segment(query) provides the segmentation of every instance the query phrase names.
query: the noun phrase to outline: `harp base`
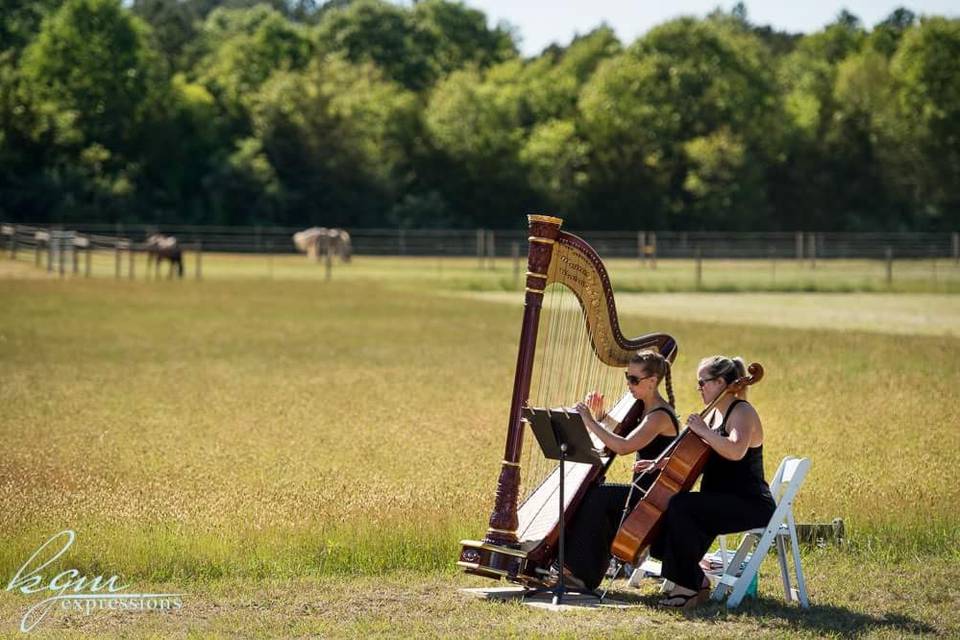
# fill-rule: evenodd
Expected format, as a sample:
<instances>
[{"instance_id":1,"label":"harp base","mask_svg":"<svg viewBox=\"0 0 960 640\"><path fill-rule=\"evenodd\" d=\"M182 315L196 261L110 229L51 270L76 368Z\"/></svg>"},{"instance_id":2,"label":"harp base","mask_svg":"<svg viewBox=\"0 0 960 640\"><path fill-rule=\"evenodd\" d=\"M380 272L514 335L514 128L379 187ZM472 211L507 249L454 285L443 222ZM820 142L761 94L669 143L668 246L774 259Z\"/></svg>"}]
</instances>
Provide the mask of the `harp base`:
<instances>
[{"instance_id":1,"label":"harp base","mask_svg":"<svg viewBox=\"0 0 960 640\"><path fill-rule=\"evenodd\" d=\"M543 586L543 581L529 573L533 564L528 561L526 552L519 549L475 540L462 540L460 556L457 565L468 573L498 580L503 579L526 586Z\"/></svg>"}]
</instances>

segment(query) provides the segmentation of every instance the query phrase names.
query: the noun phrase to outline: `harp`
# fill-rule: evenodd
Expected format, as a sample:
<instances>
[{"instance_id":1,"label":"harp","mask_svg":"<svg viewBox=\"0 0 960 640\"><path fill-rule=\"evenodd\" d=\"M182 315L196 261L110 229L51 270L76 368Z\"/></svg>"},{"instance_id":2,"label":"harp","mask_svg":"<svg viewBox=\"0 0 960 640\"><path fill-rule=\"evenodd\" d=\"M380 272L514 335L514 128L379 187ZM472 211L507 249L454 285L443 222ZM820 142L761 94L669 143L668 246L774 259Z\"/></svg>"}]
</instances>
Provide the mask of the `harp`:
<instances>
[{"instance_id":1,"label":"harp","mask_svg":"<svg viewBox=\"0 0 960 640\"><path fill-rule=\"evenodd\" d=\"M654 349L673 362L677 353L677 342L668 334L652 333L628 340L622 335L607 271L596 252L581 238L560 230L562 218L530 214L525 299L505 448L488 528L483 540L462 540L458 565L468 573L537 586L557 555L559 512L558 502L559 468L555 461L544 460L535 444L524 451L525 422L521 419L523 406L570 406L594 389L611 398L620 398L608 413L620 423L617 430L623 436L638 424L644 408L624 388L622 371L637 350ZM565 467L565 521L569 521L590 485L601 480L615 457L606 450L601 467L568 462Z\"/></svg>"}]
</instances>

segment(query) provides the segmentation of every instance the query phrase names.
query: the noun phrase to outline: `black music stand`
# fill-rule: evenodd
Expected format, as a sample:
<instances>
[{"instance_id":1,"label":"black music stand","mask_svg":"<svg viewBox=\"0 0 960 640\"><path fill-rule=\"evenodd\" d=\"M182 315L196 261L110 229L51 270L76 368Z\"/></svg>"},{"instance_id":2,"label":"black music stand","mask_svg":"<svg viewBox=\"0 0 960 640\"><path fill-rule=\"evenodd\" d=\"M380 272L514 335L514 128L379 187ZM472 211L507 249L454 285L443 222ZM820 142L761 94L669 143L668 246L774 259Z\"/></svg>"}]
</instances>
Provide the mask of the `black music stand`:
<instances>
[{"instance_id":1,"label":"black music stand","mask_svg":"<svg viewBox=\"0 0 960 640\"><path fill-rule=\"evenodd\" d=\"M565 512L564 484L565 476L565 465L567 461L597 465L602 465L603 461L600 457L579 413L559 410L525 407L522 412L533 432L546 458L559 460L559 535L558 548L559 576L557 584L551 588L539 588L533 590L526 595L548 592L553 592L552 605L561 604L564 593L576 593L587 594L599 597L594 591L567 587L564 580Z\"/></svg>"}]
</instances>

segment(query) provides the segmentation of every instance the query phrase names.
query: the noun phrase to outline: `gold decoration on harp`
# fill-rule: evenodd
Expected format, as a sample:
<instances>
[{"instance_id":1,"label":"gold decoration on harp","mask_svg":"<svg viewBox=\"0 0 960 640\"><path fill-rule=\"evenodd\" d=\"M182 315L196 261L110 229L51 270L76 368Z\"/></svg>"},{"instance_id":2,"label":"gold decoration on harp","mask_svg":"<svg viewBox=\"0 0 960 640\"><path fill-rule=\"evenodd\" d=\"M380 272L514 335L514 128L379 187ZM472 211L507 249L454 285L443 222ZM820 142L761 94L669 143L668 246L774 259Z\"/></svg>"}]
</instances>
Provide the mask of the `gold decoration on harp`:
<instances>
[{"instance_id":1,"label":"gold decoration on harp","mask_svg":"<svg viewBox=\"0 0 960 640\"><path fill-rule=\"evenodd\" d=\"M561 241L554 246L548 273L547 285L554 283L560 283L571 289L578 299L584 314L588 334L597 357L608 366L625 367L635 352L621 347L614 338L612 322L604 285L600 270L594 265L590 258L571 244Z\"/></svg>"},{"instance_id":2,"label":"gold decoration on harp","mask_svg":"<svg viewBox=\"0 0 960 640\"><path fill-rule=\"evenodd\" d=\"M555 244L555 240L547 238L535 236L529 236L528 239L529 242L533 242L553 245Z\"/></svg>"},{"instance_id":3,"label":"gold decoration on harp","mask_svg":"<svg viewBox=\"0 0 960 640\"><path fill-rule=\"evenodd\" d=\"M561 226L563 219L553 216L546 215L540 214L530 214L527 219L531 222L542 222L554 225Z\"/></svg>"}]
</instances>

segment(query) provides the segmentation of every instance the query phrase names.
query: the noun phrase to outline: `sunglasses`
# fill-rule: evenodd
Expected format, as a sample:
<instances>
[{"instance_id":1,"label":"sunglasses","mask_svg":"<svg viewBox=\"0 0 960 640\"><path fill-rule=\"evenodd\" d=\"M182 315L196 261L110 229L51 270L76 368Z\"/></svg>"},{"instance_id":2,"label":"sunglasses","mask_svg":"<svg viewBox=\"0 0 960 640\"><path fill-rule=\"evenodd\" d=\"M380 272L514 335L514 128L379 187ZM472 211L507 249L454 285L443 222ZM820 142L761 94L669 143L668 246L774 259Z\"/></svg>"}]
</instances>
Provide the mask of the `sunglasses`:
<instances>
[{"instance_id":1,"label":"sunglasses","mask_svg":"<svg viewBox=\"0 0 960 640\"><path fill-rule=\"evenodd\" d=\"M655 377L651 375L642 377L638 377L625 372L625 377L629 385L636 385L643 380L653 377Z\"/></svg>"},{"instance_id":2,"label":"sunglasses","mask_svg":"<svg viewBox=\"0 0 960 640\"><path fill-rule=\"evenodd\" d=\"M710 377L712 378L702 379L698 379L697 384L697 388L702 390L705 385L709 382L718 379L717 377Z\"/></svg>"}]
</instances>

